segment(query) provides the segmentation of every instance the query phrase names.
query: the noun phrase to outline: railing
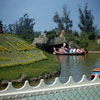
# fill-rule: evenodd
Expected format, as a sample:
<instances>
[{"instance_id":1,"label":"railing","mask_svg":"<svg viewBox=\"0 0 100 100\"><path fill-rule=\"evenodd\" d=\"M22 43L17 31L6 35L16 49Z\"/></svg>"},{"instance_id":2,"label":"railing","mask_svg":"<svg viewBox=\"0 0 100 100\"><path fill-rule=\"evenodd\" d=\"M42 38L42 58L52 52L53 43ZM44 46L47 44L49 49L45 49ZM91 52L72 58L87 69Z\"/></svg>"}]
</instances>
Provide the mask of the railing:
<instances>
[{"instance_id":1,"label":"railing","mask_svg":"<svg viewBox=\"0 0 100 100\"><path fill-rule=\"evenodd\" d=\"M13 87L11 82L9 82L7 88L3 90L0 91L0 100L13 98L24 97L28 97L26 96L31 97L29 96L34 95L34 98L37 94L42 95L40 94L51 93L56 93L58 91L63 91L67 89L76 89L76 91L79 87L81 89L82 87L86 88L87 87L96 86L100 86L100 79L98 75L96 75L94 79L90 81L88 80L87 79L85 75L83 75L81 80L79 82L75 82L72 77L73 76L70 76L68 81L65 83L61 83L59 80L59 78L56 78L53 84L49 85L45 84L44 79L41 79L39 85L38 85L34 87L30 86L28 81L25 81L25 82L24 86L18 89L17 89ZM52 100L51 98L50 100ZM71 100L70 98L69 100Z\"/></svg>"}]
</instances>

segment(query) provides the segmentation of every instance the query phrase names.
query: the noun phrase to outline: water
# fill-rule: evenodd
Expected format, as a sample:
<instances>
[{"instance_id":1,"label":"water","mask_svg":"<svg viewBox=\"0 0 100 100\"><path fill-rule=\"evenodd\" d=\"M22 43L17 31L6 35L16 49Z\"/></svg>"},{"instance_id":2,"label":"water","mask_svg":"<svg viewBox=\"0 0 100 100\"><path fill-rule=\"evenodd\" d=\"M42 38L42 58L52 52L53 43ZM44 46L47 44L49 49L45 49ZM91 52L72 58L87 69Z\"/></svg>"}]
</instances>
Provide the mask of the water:
<instances>
[{"instance_id":1,"label":"water","mask_svg":"<svg viewBox=\"0 0 100 100\"><path fill-rule=\"evenodd\" d=\"M59 75L61 83L62 82L66 82L68 80L69 76L73 76L74 80L76 81L80 81L80 80L82 76L83 75L87 75L88 80L90 80L90 76L92 72L92 69L96 68L100 68L100 54L88 54L85 56L75 56L61 55L57 56L58 59L60 64L61 70L61 74ZM27 97L14 99L15 100L38 100L42 99L40 100L45 100L46 97L46 100L59 100L57 99L62 100L84 100L82 99L87 100L99 100L100 98L99 92L100 90L100 86L93 86L91 87L85 87L87 88L82 87L72 90L74 89L63 90L63 92L59 91L56 93L48 93L31 96ZM53 82L55 80L53 79L49 81L49 84Z\"/></svg>"},{"instance_id":2,"label":"water","mask_svg":"<svg viewBox=\"0 0 100 100\"><path fill-rule=\"evenodd\" d=\"M92 69L96 68L100 68L100 54L89 54L85 55L80 55L78 56L74 55L76 56L66 55L57 55L57 57L59 61L61 69L61 73L59 77L60 77L60 81L63 83L65 83L69 78L69 76L73 76L73 78L76 82L81 80L82 76L82 75L86 75L88 80L90 80L91 77L90 76L92 72ZM48 83L53 83L54 79L53 79Z\"/></svg>"}]
</instances>

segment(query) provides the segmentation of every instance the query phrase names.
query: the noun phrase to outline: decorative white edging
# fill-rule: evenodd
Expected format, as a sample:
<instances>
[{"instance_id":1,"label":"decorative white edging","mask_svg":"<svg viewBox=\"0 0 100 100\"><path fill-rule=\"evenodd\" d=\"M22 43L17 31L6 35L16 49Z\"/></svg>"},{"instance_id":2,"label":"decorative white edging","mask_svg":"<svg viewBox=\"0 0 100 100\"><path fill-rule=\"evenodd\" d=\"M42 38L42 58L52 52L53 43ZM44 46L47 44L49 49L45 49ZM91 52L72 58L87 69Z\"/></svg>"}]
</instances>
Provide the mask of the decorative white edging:
<instances>
[{"instance_id":1,"label":"decorative white edging","mask_svg":"<svg viewBox=\"0 0 100 100\"><path fill-rule=\"evenodd\" d=\"M18 89L17 89L13 87L11 82L9 82L7 88L3 90L0 91L0 100L2 100L4 98L8 99L13 98L28 96L40 94L44 94L46 92L50 92L60 90L72 88L83 87L95 85L100 85L100 79L98 75L96 75L94 79L90 81L88 80L87 79L85 75L84 74L82 78L79 82L75 82L72 77L73 76L70 76L68 81L66 83L62 83L60 82L58 77L56 78L53 84L49 85L45 84L44 79L41 79L39 84L38 85L34 87L30 86L28 81L25 81L24 86Z\"/></svg>"}]
</instances>

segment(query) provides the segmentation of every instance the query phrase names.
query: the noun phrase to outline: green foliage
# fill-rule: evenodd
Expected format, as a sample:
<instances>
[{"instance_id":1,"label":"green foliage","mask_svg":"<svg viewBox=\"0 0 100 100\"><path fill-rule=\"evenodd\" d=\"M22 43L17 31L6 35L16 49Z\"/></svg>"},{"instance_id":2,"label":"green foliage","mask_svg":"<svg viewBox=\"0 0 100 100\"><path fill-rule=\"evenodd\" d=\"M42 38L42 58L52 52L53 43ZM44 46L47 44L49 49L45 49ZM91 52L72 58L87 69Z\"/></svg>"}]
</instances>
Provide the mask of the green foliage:
<instances>
[{"instance_id":1,"label":"green foliage","mask_svg":"<svg viewBox=\"0 0 100 100\"><path fill-rule=\"evenodd\" d=\"M72 21L69 16L69 12L66 5L64 5L62 9L63 9L62 13L63 13L61 17L60 16L58 12L56 12L53 18L53 20L57 25L59 27L55 28L60 32L63 30L67 33L71 33L72 32L72 28L73 24L72 26Z\"/></svg>"},{"instance_id":2,"label":"green foliage","mask_svg":"<svg viewBox=\"0 0 100 100\"><path fill-rule=\"evenodd\" d=\"M88 45L88 39L84 38L82 39L81 39L80 43L80 47L85 48L86 49Z\"/></svg>"},{"instance_id":3,"label":"green foliage","mask_svg":"<svg viewBox=\"0 0 100 100\"><path fill-rule=\"evenodd\" d=\"M88 34L86 32L82 32L80 36L80 41L79 46L86 49L87 50L93 51L91 50L96 51L100 50L100 48L97 44L96 41L96 37L95 33L92 33L92 32Z\"/></svg>"},{"instance_id":4,"label":"green foliage","mask_svg":"<svg viewBox=\"0 0 100 100\"><path fill-rule=\"evenodd\" d=\"M14 33L21 37L22 38L26 40L31 39L29 38L34 37L34 31L35 19L29 18L28 14L26 14L28 13L24 14L24 16L19 19L19 20L12 24L9 24L8 27L5 25L4 26L4 32L10 33Z\"/></svg>"},{"instance_id":5,"label":"green foliage","mask_svg":"<svg viewBox=\"0 0 100 100\"><path fill-rule=\"evenodd\" d=\"M86 38L87 39L88 38L88 34L87 33L83 31L83 32L80 33L80 39Z\"/></svg>"},{"instance_id":6,"label":"green foliage","mask_svg":"<svg viewBox=\"0 0 100 100\"><path fill-rule=\"evenodd\" d=\"M65 37L68 42L73 41L77 44L79 44L80 40L80 38L76 36L75 36L72 34L65 34Z\"/></svg>"},{"instance_id":7,"label":"green foliage","mask_svg":"<svg viewBox=\"0 0 100 100\"><path fill-rule=\"evenodd\" d=\"M91 32L91 34L90 32L88 36L89 40L95 40L97 36L98 35L94 32Z\"/></svg>"},{"instance_id":8,"label":"green foliage","mask_svg":"<svg viewBox=\"0 0 100 100\"><path fill-rule=\"evenodd\" d=\"M76 30L72 32L73 36L79 37L78 30L77 32Z\"/></svg>"},{"instance_id":9,"label":"green foliage","mask_svg":"<svg viewBox=\"0 0 100 100\"><path fill-rule=\"evenodd\" d=\"M87 50L94 51L100 51L100 46L97 45L96 40L89 40L89 42L88 40L89 44L87 48Z\"/></svg>"},{"instance_id":10,"label":"green foliage","mask_svg":"<svg viewBox=\"0 0 100 100\"><path fill-rule=\"evenodd\" d=\"M65 34L65 37L68 42L70 41L74 41L74 36L69 34Z\"/></svg>"},{"instance_id":11,"label":"green foliage","mask_svg":"<svg viewBox=\"0 0 100 100\"><path fill-rule=\"evenodd\" d=\"M24 36L24 34L24 33L33 34L34 30L33 32L33 28L35 24L34 20L35 21L34 19L29 18L28 14L26 14L28 13L24 14L24 16L19 19L16 23L15 26L16 24L16 29L15 33L18 33L16 34ZM22 34L23 34L23 35L22 35Z\"/></svg>"},{"instance_id":12,"label":"green foliage","mask_svg":"<svg viewBox=\"0 0 100 100\"><path fill-rule=\"evenodd\" d=\"M97 37L98 36L96 32L90 32L88 35L87 33L83 31L82 33L81 31L80 38L88 38L90 40L95 40Z\"/></svg>"},{"instance_id":13,"label":"green foliage","mask_svg":"<svg viewBox=\"0 0 100 100\"><path fill-rule=\"evenodd\" d=\"M94 21L94 17L91 12L91 10L88 10L88 5L86 4L84 9L83 12L81 8L79 8L80 17L79 15L80 21L79 26L80 30L86 32L87 33L92 32L96 32L97 30L96 31L96 26L94 26L94 22L92 21Z\"/></svg>"},{"instance_id":14,"label":"green foliage","mask_svg":"<svg viewBox=\"0 0 100 100\"><path fill-rule=\"evenodd\" d=\"M51 30L53 31L46 32L46 35L49 40L53 39L57 36L55 30Z\"/></svg>"}]
</instances>

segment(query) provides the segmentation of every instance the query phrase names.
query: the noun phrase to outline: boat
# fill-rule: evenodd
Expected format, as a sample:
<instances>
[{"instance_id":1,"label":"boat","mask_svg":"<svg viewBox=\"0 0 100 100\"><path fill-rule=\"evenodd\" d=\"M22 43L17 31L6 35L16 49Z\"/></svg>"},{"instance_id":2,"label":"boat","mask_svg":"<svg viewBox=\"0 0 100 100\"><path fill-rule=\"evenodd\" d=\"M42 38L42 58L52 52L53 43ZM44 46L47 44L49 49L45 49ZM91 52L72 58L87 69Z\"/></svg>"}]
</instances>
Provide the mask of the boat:
<instances>
[{"instance_id":1,"label":"boat","mask_svg":"<svg viewBox=\"0 0 100 100\"><path fill-rule=\"evenodd\" d=\"M76 50L77 49L74 49L70 48L70 51L66 48L63 46L62 48L58 48L57 51L55 47L53 48L54 50L53 54L60 55L84 55L88 52L83 49L82 50L78 49L77 53Z\"/></svg>"},{"instance_id":2,"label":"boat","mask_svg":"<svg viewBox=\"0 0 100 100\"><path fill-rule=\"evenodd\" d=\"M96 68L92 70L91 79L91 80L94 79L94 78L97 73L100 78L100 68Z\"/></svg>"},{"instance_id":3,"label":"boat","mask_svg":"<svg viewBox=\"0 0 100 100\"><path fill-rule=\"evenodd\" d=\"M52 53L55 55L85 55L86 53L86 51L78 53L75 53L63 52L64 53L56 51Z\"/></svg>"}]
</instances>

